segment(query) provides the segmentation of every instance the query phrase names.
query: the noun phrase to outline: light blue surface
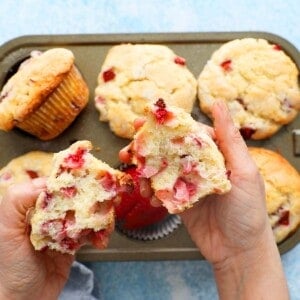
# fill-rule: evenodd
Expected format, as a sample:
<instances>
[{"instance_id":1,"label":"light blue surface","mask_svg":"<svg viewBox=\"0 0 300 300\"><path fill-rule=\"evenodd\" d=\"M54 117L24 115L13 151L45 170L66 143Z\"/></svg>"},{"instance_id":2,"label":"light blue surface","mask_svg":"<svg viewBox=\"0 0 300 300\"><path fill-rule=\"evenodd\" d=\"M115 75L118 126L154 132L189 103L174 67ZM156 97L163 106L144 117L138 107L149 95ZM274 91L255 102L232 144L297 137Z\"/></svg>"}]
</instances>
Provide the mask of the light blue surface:
<instances>
[{"instance_id":1,"label":"light blue surface","mask_svg":"<svg viewBox=\"0 0 300 300\"><path fill-rule=\"evenodd\" d=\"M147 32L191 32L222 31L264 31L274 33L283 37L300 49L300 5L299 0L288 0L282 1L268 0L254 1L248 0L244 1L182 0L165 1L161 0L149 1L144 0L90 1L86 0L76 1L66 1L53 0L49 1L27 0L16 1L2 0L0 6L0 44L20 35L39 34L90 33L124 33ZM91 265L94 271L100 287L102 299L198 299L217 299L217 293L210 266L206 261L164 261L160 262L115 262L95 263ZM300 299L300 245L281 257L287 277L292 299Z\"/></svg>"}]
</instances>

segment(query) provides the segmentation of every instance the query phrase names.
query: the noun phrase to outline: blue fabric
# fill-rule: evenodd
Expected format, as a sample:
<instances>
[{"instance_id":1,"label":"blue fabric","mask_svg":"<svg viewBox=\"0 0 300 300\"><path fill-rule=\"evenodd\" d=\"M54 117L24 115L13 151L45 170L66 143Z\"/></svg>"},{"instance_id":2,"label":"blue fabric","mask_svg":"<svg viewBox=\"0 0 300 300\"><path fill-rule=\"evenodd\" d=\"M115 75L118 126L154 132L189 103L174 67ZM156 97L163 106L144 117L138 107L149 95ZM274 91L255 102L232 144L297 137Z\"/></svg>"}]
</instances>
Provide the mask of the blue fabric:
<instances>
[{"instance_id":1,"label":"blue fabric","mask_svg":"<svg viewBox=\"0 0 300 300\"><path fill-rule=\"evenodd\" d=\"M151 0L147 1L133 0L32 0L1 1L0 12L0 45L17 36L35 34L94 33L172 32L246 31L264 31L277 34L288 40L300 50L300 9L299 0L246 0L242 1L226 0L208 0L204 1L194 0ZM90 299L92 293L100 286L98 299L133 299L217 299L217 293L210 266L206 261L163 261L161 262L100 262L87 264L95 272L93 273L77 263L73 267L70 279L59 299ZM300 244L281 257L287 277L292 300L300 299Z\"/></svg>"},{"instance_id":2,"label":"blue fabric","mask_svg":"<svg viewBox=\"0 0 300 300\"><path fill-rule=\"evenodd\" d=\"M69 278L62 292L59 297L59 300L94 300L99 299L99 294L95 280L94 273L89 269L85 266L75 261L72 266Z\"/></svg>"}]
</instances>

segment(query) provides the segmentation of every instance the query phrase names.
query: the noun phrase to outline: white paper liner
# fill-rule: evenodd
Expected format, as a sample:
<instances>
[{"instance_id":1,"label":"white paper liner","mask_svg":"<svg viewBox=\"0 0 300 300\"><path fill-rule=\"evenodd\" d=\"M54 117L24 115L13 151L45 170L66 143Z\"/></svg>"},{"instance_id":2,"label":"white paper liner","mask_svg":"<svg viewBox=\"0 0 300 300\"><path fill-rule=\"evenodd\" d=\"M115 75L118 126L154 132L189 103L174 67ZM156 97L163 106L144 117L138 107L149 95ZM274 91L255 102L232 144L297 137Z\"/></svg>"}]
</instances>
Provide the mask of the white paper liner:
<instances>
[{"instance_id":1,"label":"white paper liner","mask_svg":"<svg viewBox=\"0 0 300 300\"><path fill-rule=\"evenodd\" d=\"M170 234L171 233L181 225L181 219L178 215L170 214L163 220L155 224L145 227L138 229L131 230L125 229L122 226L122 225L117 222L116 227L118 231L119 231L128 237L134 239L144 241L155 240L160 239Z\"/></svg>"}]
</instances>

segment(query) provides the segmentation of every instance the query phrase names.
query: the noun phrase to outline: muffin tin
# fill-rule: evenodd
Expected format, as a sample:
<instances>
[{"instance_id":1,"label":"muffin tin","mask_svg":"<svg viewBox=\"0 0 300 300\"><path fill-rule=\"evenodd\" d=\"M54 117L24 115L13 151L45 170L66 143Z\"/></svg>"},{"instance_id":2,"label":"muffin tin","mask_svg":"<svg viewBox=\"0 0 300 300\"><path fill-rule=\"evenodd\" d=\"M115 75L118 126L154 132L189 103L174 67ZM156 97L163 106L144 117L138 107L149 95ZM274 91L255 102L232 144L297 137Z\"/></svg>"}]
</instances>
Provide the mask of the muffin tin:
<instances>
[{"instance_id":1,"label":"muffin tin","mask_svg":"<svg viewBox=\"0 0 300 300\"><path fill-rule=\"evenodd\" d=\"M0 167L4 166L12 159L29 151L36 150L56 152L68 147L72 143L77 140L86 139L91 141L95 148L94 155L114 167L119 167L118 151L130 141L115 136L110 130L107 123L99 122L99 114L94 105L94 92L97 82L97 77L107 52L112 46L122 43L148 43L163 44L173 49L176 54L186 58L188 68L197 78L211 54L223 44L233 39L249 37L258 38L263 38L282 47L300 69L300 56L298 50L286 40L276 35L264 32L250 32L228 33L219 32L217 33L171 33L149 34L75 35L59 35L25 36L9 41L0 47L0 82L1 88L7 79L14 73L18 64L28 56L32 50L44 50L56 47L63 47L71 50L75 56L75 63L85 79L90 89L90 100L88 105L71 126L58 137L50 141L43 142L17 129L10 132L0 131ZM180 225L174 232L161 239L149 241L140 241L129 238L117 230L113 233L108 248L101 251L88 246L83 247L77 254L77 259L83 261L99 261L156 260L201 259L203 258L185 230L184 226ZM300 115L289 125L284 127L270 139L259 141L252 141L246 142L252 146L263 147L278 151L299 171L300 167ZM298 230L278 246L281 254L285 253L296 245L300 240L300 228ZM210 120L202 114L196 101L192 115L196 119L207 124L211 124Z\"/></svg>"}]
</instances>

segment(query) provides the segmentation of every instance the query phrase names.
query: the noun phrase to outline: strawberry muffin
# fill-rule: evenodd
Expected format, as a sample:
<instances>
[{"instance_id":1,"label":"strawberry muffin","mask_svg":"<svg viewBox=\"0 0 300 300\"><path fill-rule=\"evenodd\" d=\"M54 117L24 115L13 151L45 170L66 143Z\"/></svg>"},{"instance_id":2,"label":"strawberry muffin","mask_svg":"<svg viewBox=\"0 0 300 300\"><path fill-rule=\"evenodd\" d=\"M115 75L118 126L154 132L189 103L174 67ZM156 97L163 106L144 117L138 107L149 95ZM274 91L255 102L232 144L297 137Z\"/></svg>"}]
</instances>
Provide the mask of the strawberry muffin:
<instances>
[{"instance_id":1,"label":"strawberry muffin","mask_svg":"<svg viewBox=\"0 0 300 300\"><path fill-rule=\"evenodd\" d=\"M22 63L17 71L5 84L0 94L0 129L7 131L17 127L28 133L37 137L42 140L49 140L54 138L64 131L74 120L86 105L88 101L88 97L89 93L88 88L83 78L74 64L74 56L72 52L66 49L60 48L56 48L43 52L33 51L30 57Z\"/></svg>"},{"instance_id":2,"label":"strawberry muffin","mask_svg":"<svg viewBox=\"0 0 300 300\"><path fill-rule=\"evenodd\" d=\"M0 202L8 187L13 184L31 180L31 179L39 177L47 177L50 173L53 155L54 154L40 151L31 151L21 156L17 157L12 160L4 167L0 171Z\"/></svg>"},{"instance_id":3,"label":"strawberry muffin","mask_svg":"<svg viewBox=\"0 0 300 300\"><path fill-rule=\"evenodd\" d=\"M122 164L120 169L132 178L133 186L133 190L125 190L120 193L120 202L115 207L117 229L128 237L139 240L154 240L162 238L168 235L176 229L181 223L180 217L176 215L170 215L165 207L160 205L158 206L151 201L151 191L147 183L140 173L135 165L128 165Z\"/></svg>"},{"instance_id":4,"label":"strawberry muffin","mask_svg":"<svg viewBox=\"0 0 300 300\"><path fill-rule=\"evenodd\" d=\"M98 85L95 91L95 104L100 113L100 121L108 122L112 131L117 135L124 138L132 138L134 134L134 120L144 114L144 110L147 105L153 103L159 98L163 98L168 105L172 105L180 107L190 113L196 98L197 83L195 78L192 73L188 70L185 59L177 55L169 48L163 45L137 44L123 44L115 46L110 49L102 66L101 71L98 77Z\"/></svg>"},{"instance_id":5,"label":"strawberry muffin","mask_svg":"<svg viewBox=\"0 0 300 300\"><path fill-rule=\"evenodd\" d=\"M298 78L299 72L295 64L279 45L274 45L263 39L247 38L228 42L215 51L198 78L198 94L201 110L210 117L213 104L216 99L221 99L226 101L232 117L236 126L240 129L241 133L246 140L250 138L256 140L268 138L277 132L282 126L291 122L297 115L300 105L300 92L298 82Z\"/></svg>"},{"instance_id":6,"label":"strawberry muffin","mask_svg":"<svg viewBox=\"0 0 300 300\"><path fill-rule=\"evenodd\" d=\"M164 100L160 98L155 104L148 108L147 117L146 121L137 131L132 142L120 152L120 158L122 162L137 164L137 169L146 183L152 188L152 201L159 202L162 206L166 207L169 213L178 213L189 208L196 202L204 196L215 193L220 194L228 192L231 187L228 177L229 173L225 167L223 156L210 135L206 126L197 122L187 113L183 109L167 106Z\"/></svg>"},{"instance_id":7,"label":"strawberry muffin","mask_svg":"<svg viewBox=\"0 0 300 300\"><path fill-rule=\"evenodd\" d=\"M118 191L121 187L126 185L122 172L113 169L93 156L89 152L92 148L90 141L78 141L65 150L55 154L51 173L47 181L47 187L45 191L41 193L37 200L35 210L31 222L32 229L30 238L33 245L36 250L42 250L47 248L59 251L65 253L74 254L83 244L91 243L96 247L101 249L106 247L110 236L114 228L114 207L113 202L118 196Z\"/></svg>"},{"instance_id":8,"label":"strawberry muffin","mask_svg":"<svg viewBox=\"0 0 300 300\"><path fill-rule=\"evenodd\" d=\"M279 154L273 151L267 149L261 148L250 147L249 150L252 157L256 163L264 180L266 193L266 202L269 218L277 244L285 239L295 231L300 226L300 176L297 170L284 158Z\"/></svg>"}]
</instances>

